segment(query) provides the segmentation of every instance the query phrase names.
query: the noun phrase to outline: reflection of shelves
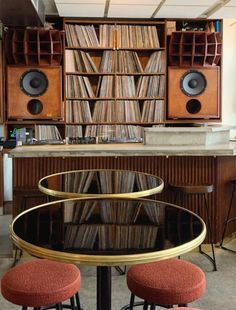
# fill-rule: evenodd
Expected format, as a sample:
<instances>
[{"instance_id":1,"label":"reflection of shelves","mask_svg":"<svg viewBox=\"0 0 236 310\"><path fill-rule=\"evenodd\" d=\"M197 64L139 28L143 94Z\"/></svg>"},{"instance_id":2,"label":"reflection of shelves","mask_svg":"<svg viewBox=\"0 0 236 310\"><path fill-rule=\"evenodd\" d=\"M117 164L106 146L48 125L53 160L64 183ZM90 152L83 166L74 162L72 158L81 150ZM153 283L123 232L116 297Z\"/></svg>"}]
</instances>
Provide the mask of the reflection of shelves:
<instances>
[{"instance_id":1,"label":"reflection of shelves","mask_svg":"<svg viewBox=\"0 0 236 310\"><path fill-rule=\"evenodd\" d=\"M8 64L25 65L60 65L61 63L63 52L63 46L62 33L58 30L48 30L40 28L30 29L13 29L9 28L5 36L5 43L6 55Z\"/></svg>"},{"instance_id":2,"label":"reflection of shelves","mask_svg":"<svg viewBox=\"0 0 236 310\"><path fill-rule=\"evenodd\" d=\"M215 32L191 31L179 32L173 32L170 39L169 50L169 62L171 66L214 66L219 65L221 57L222 51L222 38L220 33Z\"/></svg>"}]
</instances>

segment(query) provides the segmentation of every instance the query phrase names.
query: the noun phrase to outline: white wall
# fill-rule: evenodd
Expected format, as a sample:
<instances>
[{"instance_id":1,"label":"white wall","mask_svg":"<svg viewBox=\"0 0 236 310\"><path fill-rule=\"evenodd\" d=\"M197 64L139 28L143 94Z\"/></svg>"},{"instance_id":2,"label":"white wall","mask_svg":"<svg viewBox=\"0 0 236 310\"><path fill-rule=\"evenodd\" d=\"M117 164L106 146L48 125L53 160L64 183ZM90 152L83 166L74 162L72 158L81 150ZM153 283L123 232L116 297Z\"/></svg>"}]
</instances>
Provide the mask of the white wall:
<instances>
[{"instance_id":1,"label":"white wall","mask_svg":"<svg viewBox=\"0 0 236 310\"><path fill-rule=\"evenodd\" d=\"M225 19L223 22L223 47L222 76L222 123L224 124L236 126L236 19L233 20L229 19ZM232 130L231 135L234 136L236 135L236 130Z\"/></svg>"},{"instance_id":2,"label":"white wall","mask_svg":"<svg viewBox=\"0 0 236 310\"><path fill-rule=\"evenodd\" d=\"M12 199L12 159L7 156L9 155L5 154L4 155L3 160L3 164L4 182L4 201L11 201Z\"/></svg>"}]
</instances>

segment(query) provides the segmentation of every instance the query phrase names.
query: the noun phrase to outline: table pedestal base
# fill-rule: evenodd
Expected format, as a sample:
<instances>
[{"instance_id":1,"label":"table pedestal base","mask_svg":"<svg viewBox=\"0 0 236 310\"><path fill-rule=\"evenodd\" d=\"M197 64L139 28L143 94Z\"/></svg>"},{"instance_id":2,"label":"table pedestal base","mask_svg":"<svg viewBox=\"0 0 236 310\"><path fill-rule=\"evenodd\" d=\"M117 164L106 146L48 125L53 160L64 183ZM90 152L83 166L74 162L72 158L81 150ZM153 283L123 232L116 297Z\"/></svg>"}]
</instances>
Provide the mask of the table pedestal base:
<instances>
[{"instance_id":1,"label":"table pedestal base","mask_svg":"<svg viewBox=\"0 0 236 310\"><path fill-rule=\"evenodd\" d=\"M98 266L97 269L97 310L111 310L111 267L103 266Z\"/></svg>"}]
</instances>

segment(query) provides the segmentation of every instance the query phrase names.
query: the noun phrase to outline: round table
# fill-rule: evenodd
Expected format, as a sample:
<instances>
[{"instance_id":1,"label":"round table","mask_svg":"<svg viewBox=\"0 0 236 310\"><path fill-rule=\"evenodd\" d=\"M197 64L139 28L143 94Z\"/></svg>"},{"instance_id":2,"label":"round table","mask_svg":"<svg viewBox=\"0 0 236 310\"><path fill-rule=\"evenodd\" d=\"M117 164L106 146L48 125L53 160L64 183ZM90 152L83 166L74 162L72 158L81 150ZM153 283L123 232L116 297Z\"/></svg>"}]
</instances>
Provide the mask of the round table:
<instances>
[{"instance_id":1,"label":"round table","mask_svg":"<svg viewBox=\"0 0 236 310\"><path fill-rule=\"evenodd\" d=\"M61 198L95 197L127 197L141 197L150 196L161 192L164 186L164 182L160 177L150 174L142 172L126 170L104 169L99 169L93 170L89 169L87 170L76 170L57 173L46 176L39 180L38 187L40 191L48 195Z\"/></svg>"},{"instance_id":2,"label":"round table","mask_svg":"<svg viewBox=\"0 0 236 310\"><path fill-rule=\"evenodd\" d=\"M21 249L36 257L73 263L97 266L97 310L111 310L111 266L139 264L175 257L190 251L200 245L204 240L206 233L205 223L198 215L178 206L160 201L138 198L109 198L83 198L60 200L36 206L19 214L13 221L10 227L10 233L14 243Z\"/></svg>"}]
</instances>

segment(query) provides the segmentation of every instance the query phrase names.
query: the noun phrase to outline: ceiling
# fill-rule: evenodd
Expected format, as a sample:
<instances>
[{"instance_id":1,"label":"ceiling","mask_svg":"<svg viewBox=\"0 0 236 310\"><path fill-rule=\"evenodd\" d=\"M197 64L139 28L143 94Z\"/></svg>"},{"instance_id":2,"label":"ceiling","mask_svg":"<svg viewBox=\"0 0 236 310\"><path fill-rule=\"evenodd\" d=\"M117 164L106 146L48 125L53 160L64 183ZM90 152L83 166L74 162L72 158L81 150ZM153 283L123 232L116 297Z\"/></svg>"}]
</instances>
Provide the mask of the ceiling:
<instances>
[{"instance_id":1,"label":"ceiling","mask_svg":"<svg viewBox=\"0 0 236 310\"><path fill-rule=\"evenodd\" d=\"M155 0L43 0L46 10L46 15L58 15L64 17L93 17L104 18L102 17L115 18L213 18L217 18L221 19L225 18L236 19L236 0Z\"/></svg>"}]
</instances>

